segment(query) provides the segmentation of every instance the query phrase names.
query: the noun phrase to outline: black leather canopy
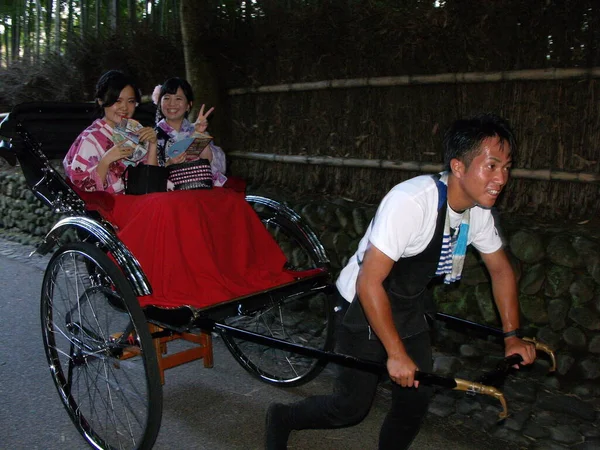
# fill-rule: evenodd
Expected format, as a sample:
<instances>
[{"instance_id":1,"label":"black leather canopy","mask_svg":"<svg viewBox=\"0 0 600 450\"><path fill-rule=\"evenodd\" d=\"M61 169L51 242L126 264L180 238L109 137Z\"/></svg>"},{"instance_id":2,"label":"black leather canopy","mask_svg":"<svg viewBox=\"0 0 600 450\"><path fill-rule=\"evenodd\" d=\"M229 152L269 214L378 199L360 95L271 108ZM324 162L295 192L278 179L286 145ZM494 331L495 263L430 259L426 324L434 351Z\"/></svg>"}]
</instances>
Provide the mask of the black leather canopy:
<instances>
[{"instance_id":1,"label":"black leather canopy","mask_svg":"<svg viewBox=\"0 0 600 450\"><path fill-rule=\"evenodd\" d=\"M8 116L0 125L0 137L11 139L15 137L15 131L18 124L24 127L31 137L40 144L43 152L50 159L62 159L77 136L97 118L95 105L90 103L30 102L16 105ZM142 104L137 108L133 118L137 120L146 126L154 126L155 108L154 104ZM3 153L11 146L4 142Z\"/></svg>"}]
</instances>

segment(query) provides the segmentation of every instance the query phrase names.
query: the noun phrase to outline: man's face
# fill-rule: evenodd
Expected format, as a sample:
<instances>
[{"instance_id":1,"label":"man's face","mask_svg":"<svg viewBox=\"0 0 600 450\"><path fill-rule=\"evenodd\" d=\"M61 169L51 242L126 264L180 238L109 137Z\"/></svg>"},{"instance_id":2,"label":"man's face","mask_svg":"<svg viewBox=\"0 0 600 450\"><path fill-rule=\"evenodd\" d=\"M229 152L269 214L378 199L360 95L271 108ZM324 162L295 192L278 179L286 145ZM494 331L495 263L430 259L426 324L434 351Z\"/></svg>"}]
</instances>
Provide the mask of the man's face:
<instances>
[{"instance_id":1,"label":"man's face","mask_svg":"<svg viewBox=\"0 0 600 450\"><path fill-rule=\"evenodd\" d=\"M502 146L498 136L487 138L480 145L478 154L467 168L462 161L456 159L452 160L451 165L453 172L457 179L460 188L455 199L456 205L450 205L454 210L463 210L478 205L484 208L491 208L495 203L502 190L508 181L512 162L511 157L511 150L506 142Z\"/></svg>"}]
</instances>

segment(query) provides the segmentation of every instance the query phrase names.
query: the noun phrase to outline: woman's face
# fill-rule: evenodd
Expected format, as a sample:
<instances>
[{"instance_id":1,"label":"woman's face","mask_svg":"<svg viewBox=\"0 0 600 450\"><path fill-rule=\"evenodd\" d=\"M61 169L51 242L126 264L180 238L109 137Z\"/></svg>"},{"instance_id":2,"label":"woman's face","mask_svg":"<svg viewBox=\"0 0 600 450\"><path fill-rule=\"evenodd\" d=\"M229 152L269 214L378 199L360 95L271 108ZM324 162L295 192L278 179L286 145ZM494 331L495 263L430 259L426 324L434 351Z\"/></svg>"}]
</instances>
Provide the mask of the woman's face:
<instances>
[{"instance_id":1,"label":"woman's face","mask_svg":"<svg viewBox=\"0 0 600 450\"><path fill-rule=\"evenodd\" d=\"M112 105L104 108L104 119L111 127L115 127L116 124L120 122L123 117L131 118L133 115L137 104L134 89L128 85L120 92L119 97L116 102Z\"/></svg>"},{"instance_id":2,"label":"woman's face","mask_svg":"<svg viewBox=\"0 0 600 450\"><path fill-rule=\"evenodd\" d=\"M180 86L174 94L166 93L161 99L160 105L162 113L168 122L173 121L180 121L184 118L186 113L191 109L191 102L189 102Z\"/></svg>"}]
</instances>

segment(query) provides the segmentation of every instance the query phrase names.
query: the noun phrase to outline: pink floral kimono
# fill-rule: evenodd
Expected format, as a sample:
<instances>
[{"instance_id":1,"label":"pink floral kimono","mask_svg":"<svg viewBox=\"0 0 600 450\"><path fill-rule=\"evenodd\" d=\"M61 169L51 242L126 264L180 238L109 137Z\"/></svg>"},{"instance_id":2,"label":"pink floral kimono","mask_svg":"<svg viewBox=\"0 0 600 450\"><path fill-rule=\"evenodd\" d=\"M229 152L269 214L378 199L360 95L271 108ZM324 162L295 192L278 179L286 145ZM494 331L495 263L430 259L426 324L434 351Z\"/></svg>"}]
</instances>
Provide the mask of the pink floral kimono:
<instances>
[{"instance_id":1,"label":"pink floral kimono","mask_svg":"<svg viewBox=\"0 0 600 450\"><path fill-rule=\"evenodd\" d=\"M86 191L104 191L115 194L123 193L124 187L123 174L127 166L121 160L111 163L105 181L98 175L97 168L99 162L105 153L112 148L114 144L111 138L114 132L111 126L102 119L97 119L79 135L70 148L63 161L66 176L78 187Z\"/></svg>"}]
</instances>

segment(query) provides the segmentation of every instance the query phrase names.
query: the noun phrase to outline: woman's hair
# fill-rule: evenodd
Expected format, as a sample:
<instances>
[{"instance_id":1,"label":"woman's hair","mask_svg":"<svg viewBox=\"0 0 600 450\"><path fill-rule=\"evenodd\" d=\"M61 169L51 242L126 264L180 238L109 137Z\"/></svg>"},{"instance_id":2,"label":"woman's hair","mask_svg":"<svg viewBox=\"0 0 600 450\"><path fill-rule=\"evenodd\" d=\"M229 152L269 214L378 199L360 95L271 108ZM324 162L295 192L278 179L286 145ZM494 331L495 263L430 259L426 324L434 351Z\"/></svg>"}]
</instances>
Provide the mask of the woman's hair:
<instances>
[{"instance_id":1,"label":"woman's hair","mask_svg":"<svg viewBox=\"0 0 600 450\"><path fill-rule=\"evenodd\" d=\"M120 71L116 70L110 70L101 76L96 85L95 99L97 103L98 111L101 115L103 112L103 108L112 106L118 99L122 90L127 86L131 86L134 91L136 101L139 105L141 101L141 95L134 80Z\"/></svg>"},{"instance_id":2,"label":"woman's hair","mask_svg":"<svg viewBox=\"0 0 600 450\"><path fill-rule=\"evenodd\" d=\"M161 101L165 94L176 94L178 88L181 88L189 103L193 102L194 98L192 88L188 81L182 78L174 77L167 80L162 84L156 105L157 105L156 120L157 123L164 118L161 109ZM186 119L188 114L186 111L185 115Z\"/></svg>"}]
</instances>

